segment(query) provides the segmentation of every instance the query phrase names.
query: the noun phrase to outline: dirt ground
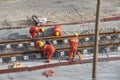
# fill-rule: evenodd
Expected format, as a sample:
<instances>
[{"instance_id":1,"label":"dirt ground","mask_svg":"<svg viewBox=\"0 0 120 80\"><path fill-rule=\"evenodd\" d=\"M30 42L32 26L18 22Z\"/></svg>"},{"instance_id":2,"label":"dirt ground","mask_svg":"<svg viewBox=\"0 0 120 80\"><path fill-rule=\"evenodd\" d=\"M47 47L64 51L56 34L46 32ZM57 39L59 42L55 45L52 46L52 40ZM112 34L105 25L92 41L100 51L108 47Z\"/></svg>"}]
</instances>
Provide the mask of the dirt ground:
<instances>
[{"instance_id":1,"label":"dirt ground","mask_svg":"<svg viewBox=\"0 0 120 80\"><path fill-rule=\"evenodd\" d=\"M46 17L47 19L52 21L52 23L72 22L77 21L83 20L94 19L95 17L96 12L96 8L97 0L0 0L0 19L1 25L0 26L5 26L2 23L4 23L6 21L13 21L26 20L32 16L32 15L36 15L40 17ZM120 0L101 0L101 18L106 17L115 16L120 15Z\"/></svg>"}]
</instances>

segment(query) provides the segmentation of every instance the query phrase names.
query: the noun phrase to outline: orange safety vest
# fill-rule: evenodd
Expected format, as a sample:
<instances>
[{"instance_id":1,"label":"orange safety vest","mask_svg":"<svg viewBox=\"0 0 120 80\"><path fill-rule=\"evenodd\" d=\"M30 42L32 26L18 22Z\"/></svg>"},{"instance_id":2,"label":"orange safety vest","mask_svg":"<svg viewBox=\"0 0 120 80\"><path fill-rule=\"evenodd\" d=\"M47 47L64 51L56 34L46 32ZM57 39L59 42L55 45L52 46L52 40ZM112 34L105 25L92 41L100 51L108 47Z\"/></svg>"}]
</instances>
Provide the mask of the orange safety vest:
<instances>
[{"instance_id":1,"label":"orange safety vest","mask_svg":"<svg viewBox=\"0 0 120 80\"><path fill-rule=\"evenodd\" d=\"M36 33L40 32L40 27L34 26L32 26L29 31L31 33Z\"/></svg>"},{"instance_id":2,"label":"orange safety vest","mask_svg":"<svg viewBox=\"0 0 120 80\"><path fill-rule=\"evenodd\" d=\"M43 50L44 54L49 53L51 54L55 52L55 50L54 46L46 44L46 46L45 44Z\"/></svg>"},{"instance_id":3,"label":"orange safety vest","mask_svg":"<svg viewBox=\"0 0 120 80\"><path fill-rule=\"evenodd\" d=\"M61 37L62 35L62 30L61 26L56 26L52 34L54 36L56 32L59 32Z\"/></svg>"},{"instance_id":4,"label":"orange safety vest","mask_svg":"<svg viewBox=\"0 0 120 80\"><path fill-rule=\"evenodd\" d=\"M75 38L71 38L70 41L70 48L74 50L77 49L79 40L78 39L77 37L73 37Z\"/></svg>"},{"instance_id":5,"label":"orange safety vest","mask_svg":"<svg viewBox=\"0 0 120 80\"><path fill-rule=\"evenodd\" d=\"M71 38L70 41L71 42L79 42L78 38L74 37L75 38Z\"/></svg>"},{"instance_id":6,"label":"orange safety vest","mask_svg":"<svg viewBox=\"0 0 120 80\"><path fill-rule=\"evenodd\" d=\"M36 27L35 30L35 32L40 32L40 27Z\"/></svg>"}]
</instances>

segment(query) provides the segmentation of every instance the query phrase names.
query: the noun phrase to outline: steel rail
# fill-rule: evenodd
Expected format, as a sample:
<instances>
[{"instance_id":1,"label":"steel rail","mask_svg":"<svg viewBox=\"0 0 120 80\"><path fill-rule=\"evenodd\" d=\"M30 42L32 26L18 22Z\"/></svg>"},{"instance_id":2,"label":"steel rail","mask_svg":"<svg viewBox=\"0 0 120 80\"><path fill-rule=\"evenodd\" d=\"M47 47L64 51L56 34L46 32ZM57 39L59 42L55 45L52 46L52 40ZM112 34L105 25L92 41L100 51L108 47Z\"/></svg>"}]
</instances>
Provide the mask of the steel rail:
<instances>
[{"instance_id":1,"label":"steel rail","mask_svg":"<svg viewBox=\"0 0 120 80\"><path fill-rule=\"evenodd\" d=\"M65 35L63 36L57 36L59 37L54 36L48 37L44 37L36 39L27 39L15 40L11 40L7 41L9 40L3 41L2 42L1 40L0 45L5 44L11 44L15 43L13 44L20 43L33 42L37 40L61 40L71 38L75 36L73 35ZM112 31L110 32L104 32L100 33L99 32L100 36L107 35L120 34L120 31L113 31L115 32ZM78 37L82 38L83 37L87 37L95 35L93 34L95 33L91 33L89 34L79 34Z\"/></svg>"},{"instance_id":2,"label":"steel rail","mask_svg":"<svg viewBox=\"0 0 120 80\"><path fill-rule=\"evenodd\" d=\"M71 25L78 24L91 23L95 22L95 20L88 20L84 21L80 21L74 22L69 22L56 24L42 24L41 27L48 27L58 25ZM101 22L113 21L117 21L120 20L120 16L114 16L116 17L111 17L100 19ZM14 29L28 28L31 28L29 26L25 27L27 26L23 27L1 27L0 30Z\"/></svg>"},{"instance_id":3,"label":"steel rail","mask_svg":"<svg viewBox=\"0 0 120 80\"><path fill-rule=\"evenodd\" d=\"M17 72L27 71L31 71L43 69L56 67L61 66L68 66L68 65L81 64L90 63L94 60L92 59L83 59L85 60L80 60L69 62L63 62L57 63L53 63L42 65L35 66L29 67L13 68L7 69L2 69L0 70L0 74L10 73ZM118 56L116 57L111 57L105 58L107 57L102 58L98 58L99 63L100 62L111 61L120 60L120 57Z\"/></svg>"},{"instance_id":4,"label":"steel rail","mask_svg":"<svg viewBox=\"0 0 120 80\"><path fill-rule=\"evenodd\" d=\"M20 52L6 53L0 54L0 58L10 57L14 56L18 56L32 54L36 54L41 52L43 50L33 50L35 51L30 51ZM103 47L107 46L105 47L112 46L120 46L120 43L108 43L106 44L99 44L99 47L102 47L105 46ZM79 45L78 50L80 50L88 48L93 48L95 46L93 45L88 45L86 46L80 46ZM68 48L56 48L56 51L59 52L65 51L69 51L70 47L66 47Z\"/></svg>"}]
</instances>

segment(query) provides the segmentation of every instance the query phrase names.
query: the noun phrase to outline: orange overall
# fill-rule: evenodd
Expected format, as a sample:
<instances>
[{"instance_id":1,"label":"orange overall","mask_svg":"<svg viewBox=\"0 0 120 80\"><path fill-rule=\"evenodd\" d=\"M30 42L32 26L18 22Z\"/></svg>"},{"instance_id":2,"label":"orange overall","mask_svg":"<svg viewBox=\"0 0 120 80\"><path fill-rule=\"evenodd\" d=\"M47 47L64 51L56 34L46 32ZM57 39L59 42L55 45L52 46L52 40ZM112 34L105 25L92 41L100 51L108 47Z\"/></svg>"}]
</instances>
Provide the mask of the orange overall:
<instances>
[{"instance_id":1,"label":"orange overall","mask_svg":"<svg viewBox=\"0 0 120 80\"><path fill-rule=\"evenodd\" d=\"M55 26L55 28L53 32L52 31L52 36L55 36L55 33L58 32L59 32L59 36L62 36L62 30L61 26Z\"/></svg>"},{"instance_id":2,"label":"orange overall","mask_svg":"<svg viewBox=\"0 0 120 80\"><path fill-rule=\"evenodd\" d=\"M76 53L78 46L78 38L76 37L74 37L70 39L70 50L68 55L68 59L69 61L72 55L73 52L72 62L73 61L76 55Z\"/></svg>"},{"instance_id":3,"label":"orange overall","mask_svg":"<svg viewBox=\"0 0 120 80\"><path fill-rule=\"evenodd\" d=\"M38 50L42 49L39 47L39 42L38 41L33 44L35 44L34 47Z\"/></svg>"},{"instance_id":4,"label":"orange overall","mask_svg":"<svg viewBox=\"0 0 120 80\"><path fill-rule=\"evenodd\" d=\"M34 26L32 26L29 31L29 32L31 35L33 39L37 38L39 34L40 30L41 32L40 27Z\"/></svg>"},{"instance_id":5,"label":"orange overall","mask_svg":"<svg viewBox=\"0 0 120 80\"><path fill-rule=\"evenodd\" d=\"M43 48L43 54L46 55L47 55L47 61L50 62L51 58L55 51L55 50L54 46L47 44L45 44Z\"/></svg>"}]
</instances>

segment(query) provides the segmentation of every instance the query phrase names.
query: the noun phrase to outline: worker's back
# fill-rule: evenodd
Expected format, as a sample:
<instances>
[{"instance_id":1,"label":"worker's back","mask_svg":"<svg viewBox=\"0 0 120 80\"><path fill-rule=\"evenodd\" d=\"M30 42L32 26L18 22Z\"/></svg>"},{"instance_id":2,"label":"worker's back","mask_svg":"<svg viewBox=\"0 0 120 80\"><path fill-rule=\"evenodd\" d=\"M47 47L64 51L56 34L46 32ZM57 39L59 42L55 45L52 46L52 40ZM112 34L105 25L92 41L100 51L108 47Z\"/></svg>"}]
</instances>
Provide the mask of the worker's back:
<instances>
[{"instance_id":1,"label":"worker's back","mask_svg":"<svg viewBox=\"0 0 120 80\"><path fill-rule=\"evenodd\" d=\"M44 50L48 52L49 51L55 51L55 50L54 46L47 44L44 45Z\"/></svg>"},{"instance_id":2,"label":"worker's back","mask_svg":"<svg viewBox=\"0 0 120 80\"><path fill-rule=\"evenodd\" d=\"M52 33L52 36L62 36L62 27L60 26L55 26L55 28Z\"/></svg>"},{"instance_id":3,"label":"worker's back","mask_svg":"<svg viewBox=\"0 0 120 80\"><path fill-rule=\"evenodd\" d=\"M40 27L34 26L32 26L29 31L31 33L37 32L36 33L40 32Z\"/></svg>"},{"instance_id":4,"label":"worker's back","mask_svg":"<svg viewBox=\"0 0 120 80\"><path fill-rule=\"evenodd\" d=\"M73 49L77 49L79 40L78 39L77 37L74 37L70 39L70 48Z\"/></svg>"}]
</instances>

